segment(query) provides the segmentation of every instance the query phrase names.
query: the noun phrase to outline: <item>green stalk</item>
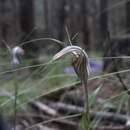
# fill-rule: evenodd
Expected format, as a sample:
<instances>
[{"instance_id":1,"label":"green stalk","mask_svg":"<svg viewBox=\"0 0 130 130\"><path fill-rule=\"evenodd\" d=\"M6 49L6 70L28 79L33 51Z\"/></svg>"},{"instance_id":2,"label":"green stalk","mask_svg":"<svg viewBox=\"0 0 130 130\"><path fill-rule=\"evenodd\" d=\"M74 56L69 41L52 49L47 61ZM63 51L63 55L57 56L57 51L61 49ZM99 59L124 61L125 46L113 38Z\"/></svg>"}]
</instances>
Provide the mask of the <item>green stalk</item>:
<instances>
[{"instance_id":1,"label":"green stalk","mask_svg":"<svg viewBox=\"0 0 130 130\"><path fill-rule=\"evenodd\" d=\"M13 76L14 80L14 125L13 123L14 127L14 130L16 130L17 118L17 105L18 91L18 86L17 73L14 73L14 78Z\"/></svg>"},{"instance_id":2,"label":"green stalk","mask_svg":"<svg viewBox=\"0 0 130 130\"><path fill-rule=\"evenodd\" d=\"M83 130L90 130L90 117L89 104L89 99L88 90L87 83L86 82L82 82L84 83L82 84L84 88L85 93L84 91L85 98L84 107L85 111L83 112L82 121L82 126Z\"/></svg>"}]
</instances>

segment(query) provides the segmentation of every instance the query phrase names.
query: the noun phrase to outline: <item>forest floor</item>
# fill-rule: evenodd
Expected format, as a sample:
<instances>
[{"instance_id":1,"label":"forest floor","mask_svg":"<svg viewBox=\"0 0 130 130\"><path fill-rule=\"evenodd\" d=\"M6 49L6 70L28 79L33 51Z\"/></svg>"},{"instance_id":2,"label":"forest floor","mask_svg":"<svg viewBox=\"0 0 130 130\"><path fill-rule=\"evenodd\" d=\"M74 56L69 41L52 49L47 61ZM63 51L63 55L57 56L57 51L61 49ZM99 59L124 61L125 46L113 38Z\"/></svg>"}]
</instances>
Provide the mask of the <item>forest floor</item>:
<instances>
[{"instance_id":1,"label":"forest floor","mask_svg":"<svg viewBox=\"0 0 130 130\"><path fill-rule=\"evenodd\" d=\"M75 84L77 85L68 86L63 88L58 91L54 91L41 97L37 100L29 103L28 106L29 106L29 110L27 113L23 114L19 113L18 115L19 119L18 127L26 130L36 130L36 129L40 130L44 129L45 130L70 130L74 129L77 130L81 130L82 116L84 108L83 109L84 103L84 90L80 83ZM91 129L96 130L123 130L130 129L129 124L129 119L130 119L128 110L129 108L129 97L125 91L123 89L121 85L116 78L117 77L112 76L114 77L98 79L93 80L88 83L90 99L90 107L91 125Z\"/></svg>"},{"instance_id":2,"label":"forest floor","mask_svg":"<svg viewBox=\"0 0 130 130\"><path fill-rule=\"evenodd\" d=\"M64 61L51 64L46 63L46 58L43 64L43 62L35 66L37 68L31 68L25 60L24 66L20 66L12 71L10 63L0 65L0 85L1 83L0 92L0 107L3 112L8 116L9 114L11 124L15 125L14 124L13 120L16 120L16 130L78 130L82 130L82 117L84 113L84 105L85 101L84 94L84 90L76 75L73 72L69 73L65 73L65 67L68 66L68 62ZM129 130L130 120L130 99L129 94L124 87L124 83L129 88L129 74L125 73L125 77L122 75L123 84L119 79L119 77L114 73L106 74L108 73L100 73L96 75L91 75L88 80L89 100L90 113L91 121L91 130ZM17 102L17 106L15 109L14 102L14 95L17 87L18 95ZM14 116L14 112L17 112L16 116ZM2 60L6 61L5 60L2 55ZM44 57L40 60L43 61ZM120 72L125 72L124 70Z\"/></svg>"}]
</instances>

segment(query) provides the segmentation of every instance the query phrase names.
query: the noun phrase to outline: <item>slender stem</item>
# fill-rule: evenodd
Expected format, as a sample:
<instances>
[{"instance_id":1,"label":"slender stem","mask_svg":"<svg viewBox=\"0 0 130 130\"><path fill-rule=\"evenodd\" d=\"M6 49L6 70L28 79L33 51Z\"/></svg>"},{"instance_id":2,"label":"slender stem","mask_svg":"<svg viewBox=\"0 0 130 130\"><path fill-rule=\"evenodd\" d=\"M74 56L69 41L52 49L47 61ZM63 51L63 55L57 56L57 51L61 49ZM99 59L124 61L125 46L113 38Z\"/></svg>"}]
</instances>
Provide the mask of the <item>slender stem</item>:
<instances>
[{"instance_id":1,"label":"slender stem","mask_svg":"<svg viewBox=\"0 0 130 130\"><path fill-rule=\"evenodd\" d=\"M16 130L17 116L17 105L18 91L18 85L16 77L16 74L14 74L14 130Z\"/></svg>"},{"instance_id":2,"label":"slender stem","mask_svg":"<svg viewBox=\"0 0 130 130\"><path fill-rule=\"evenodd\" d=\"M87 124L88 124L87 130L90 130L90 117L89 104L89 100L88 89L87 82L83 82L83 86L85 91L84 96L85 94L85 106L84 104L85 109L85 113L84 113L87 120Z\"/></svg>"}]
</instances>

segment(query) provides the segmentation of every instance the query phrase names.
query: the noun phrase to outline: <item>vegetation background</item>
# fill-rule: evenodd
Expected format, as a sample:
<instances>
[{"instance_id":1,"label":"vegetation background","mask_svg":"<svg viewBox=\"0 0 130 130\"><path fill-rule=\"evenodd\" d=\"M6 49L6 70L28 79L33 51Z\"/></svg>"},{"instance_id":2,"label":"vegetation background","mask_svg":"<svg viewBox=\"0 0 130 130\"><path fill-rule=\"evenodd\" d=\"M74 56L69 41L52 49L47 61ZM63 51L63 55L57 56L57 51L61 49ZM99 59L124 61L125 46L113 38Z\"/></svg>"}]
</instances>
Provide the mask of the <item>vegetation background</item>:
<instances>
[{"instance_id":1,"label":"vegetation background","mask_svg":"<svg viewBox=\"0 0 130 130\"><path fill-rule=\"evenodd\" d=\"M71 66L71 59L69 56L55 62L50 62L54 54L55 54L65 47L70 45L70 44L79 46L85 50L89 56L90 64L92 71L89 77L88 82L91 125L91 129L104 130L126 130L129 125L130 103L129 94L129 75L130 35L130 0L0 0L0 108L1 112L8 120L9 126L17 130L29 129L34 130L38 129L41 130L70 130L75 129L80 130L82 125L85 124L83 117L81 120L81 115L85 101L83 94L84 91L81 84L72 67ZM12 66L12 56L10 52L15 46L20 46L24 51L24 55L20 57L20 64L16 66Z\"/></svg>"}]
</instances>

